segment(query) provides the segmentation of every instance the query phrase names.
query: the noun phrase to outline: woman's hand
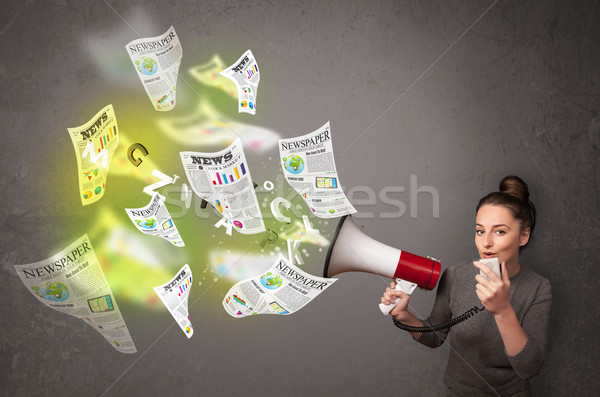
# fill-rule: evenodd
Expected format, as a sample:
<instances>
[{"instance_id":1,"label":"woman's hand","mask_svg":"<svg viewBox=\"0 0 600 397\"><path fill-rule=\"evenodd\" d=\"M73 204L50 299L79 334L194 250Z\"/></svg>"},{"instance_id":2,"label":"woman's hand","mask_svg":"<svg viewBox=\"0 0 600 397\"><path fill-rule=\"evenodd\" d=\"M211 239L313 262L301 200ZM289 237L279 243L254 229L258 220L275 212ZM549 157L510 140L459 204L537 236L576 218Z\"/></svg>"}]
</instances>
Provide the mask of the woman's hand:
<instances>
[{"instance_id":1,"label":"woman's hand","mask_svg":"<svg viewBox=\"0 0 600 397\"><path fill-rule=\"evenodd\" d=\"M396 299L400 299L397 304L390 312L391 315L399 321L403 321L409 314L407 309L410 297L409 295L405 293L401 290L395 290L396 282L392 281L390 285L386 290L383 295L380 302L387 305L395 303Z\"/></svg>"},{"instance_id":2,"label":"woman's hand","mask_svg":"<svg viewBox=\"0 0 600 397\"><path fill-rule=\"evenodd\" d=\"M489 280L478 273L475 277L478 283L476 286L476 293L481 302L487 310L493 314L499 314L511 308L509 297L510 295L510 282L505 262L501 262L501 279L490 269L481 262L475 261L473 265L483 271L489 278Z\"/></svg>"}]
</instances>

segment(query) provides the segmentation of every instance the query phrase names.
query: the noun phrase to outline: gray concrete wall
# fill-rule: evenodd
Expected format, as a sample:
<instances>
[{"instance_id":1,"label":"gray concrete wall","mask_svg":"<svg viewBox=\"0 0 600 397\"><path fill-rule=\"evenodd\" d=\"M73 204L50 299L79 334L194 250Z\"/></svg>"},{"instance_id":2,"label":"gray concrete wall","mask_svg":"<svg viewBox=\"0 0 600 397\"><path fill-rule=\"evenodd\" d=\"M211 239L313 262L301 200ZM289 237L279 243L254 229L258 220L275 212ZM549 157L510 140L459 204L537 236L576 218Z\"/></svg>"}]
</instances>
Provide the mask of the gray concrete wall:
<instances>
[{"instance_id":1,"label":"gray concrete wall","mask_svg":"<svg viewBox=\"0 0 600 397\"><path fill-rule=\"evenodd\" d=\"M599 253L600 56L600 7L596 1L565 2L555 1L338 1L214 1L5 1L0 4L0 58L2 139L0 147L1 249L0 288L2 299L0 380L3 395L164 395L372 395L441 396L448 345L433 351L417 344L378 312L377 303L387 281L371 275L346 274L317 300L292 316L233 319L224 312L220 300L235 280L215 276L209 265L209 253L217 247L260 255L254 237L227 236L212 227L218 218L200 210L183 213L174 194L168 200L187 246L179 250L158 239L141 236L168 275L189 262L197 281L190 293L190 314L196 334L188 341L148 289L130 294L123 284L167 282L152 266L128 267L129 259L117 260L105 244L117 222L136 234L122 208L144 206L149 199L141 193L153 166L168 174L184 175L178 151L208 149L202 142L179 142L159 127L160 120L179 120L195 113L199 103L207 103L228 120L268 128L287 138L311 132L330 119L339 178L359 212L357 221L377 240L414 253L442 257L444 267L474 257L474 209L478 198L495 189L502 176L514 173L528 181L539 215L534 245L522 254L521 262L552 281L553 303L545 367L531 383L535 395L599 395L597 363L599 317L596 303ZM139 352L128 356L114 351L96 331L74 318L45 308L23 287L12 266L50 257L86 232L90 235ZM82 207L78 197L77 167L67 129L84 123L109 102L114 105L124 140L145 143L151 154L134 178L110 173L105 198L91 206ZM134 38L160 35L173 24L182 42L184 54L178 85L177 107L167 114L153 111L123 47ZM218 54L229 65L251 48L261 68L257 115L237 114L235 101L219 90L197 83L188 70ZM290 192L281 174L276 146L259 155L245 149L255 182L276 181L281 192ZM320 275L325 252L305 243L306 271ZM427 316L436 293L418 291L411 302L415 311ZM328 238L336 223L310 218ZM258 189L259 201L268 203L276 195ZM265 251L286 250L282 239ZM277 221L267 218L267 227L282 229ZM110 171L120 167L115 157Z\"/></svg>"}]
</instances>

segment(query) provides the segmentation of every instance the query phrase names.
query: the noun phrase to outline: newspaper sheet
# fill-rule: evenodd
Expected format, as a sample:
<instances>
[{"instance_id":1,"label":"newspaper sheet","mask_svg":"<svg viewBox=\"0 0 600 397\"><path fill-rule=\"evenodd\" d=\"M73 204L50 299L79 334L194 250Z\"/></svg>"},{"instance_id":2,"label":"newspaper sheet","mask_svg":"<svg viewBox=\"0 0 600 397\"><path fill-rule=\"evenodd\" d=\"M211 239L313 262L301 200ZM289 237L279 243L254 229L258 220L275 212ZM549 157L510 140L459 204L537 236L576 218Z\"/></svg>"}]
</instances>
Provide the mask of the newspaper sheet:
<instances>
[{"instance_id":1,"label":"newspaper sheet","mask_svg":"<svg viewBox=\"0 0 600 397\"><path fill-rule=\"evenodd\" d=\"M161 111L168 111L174 108L176 104L176 85L179 68L182 58L182 46L172 25L163 35L150 38L142 38L132 41L125 46L126 49L151 102L156 110Z\"/></svg>"},{"instance_id":2,"label":"newspaper sheet","mask_svg":"<svg viewBox=\"0 0 600 397\"><path fill-rule=\"evenodd\" d=\"M251 50L247 50L235 63L221 72L220 74L230 79L236 84L238 95L238 113L246 112L254 115L256 112L256 100L257 90L260 79L260 74L256 60L253 55Z\"/></svg>"},{"instance_id":3,"label":"newspaper sheet","mask_svg":"<svg viewBox=\"0 0 600 397\"><path fill-rule=\"evenodd\" d=\"M154 290L188 338L192 337L194 331L191 323L189 319L188 302L189 291L192 285L192 273L190 268L187 263L179 271L169 282L160 286L154 288Z\"/></svg>"},{"instance_id":4,"label":"newspaper sheet","mask_svg":"<svg viewBox=\"0 0 600 397\"><path fill-rule=\"evenodd\" d=\"M71 315L84 321L97 331L117 350L123 353L133 353L137 352L133 341L93 249L87 234L82 236L61 252L45 260L34 263L14 266L20 278L29 291L43 304L57 311Z\"/></svg>"},{"instance_id":5,"label":"newspaper sheet","mask_svg":"<svg viewBox=\"0 0 600 397\"><path fill-rule=\"evenodd\" d=\"M74 146L77 160L80 197L83 206L94 203L102 198L104 194L110 163L118 145L119 137L116 117L112 105L111 103L101 110L88 122L78 127L68 128L68 132Z\"/></svg>"},{"instance_id":6,"label":"newspaper sheet","mask_svg":"<svg viewBox=\"0 0 600 397\"><path fill-rule=\"evenodd\" d=\"M133 224L143 233L161 237L177 247L184 247L185 245L160 195L156 192L148 205L142 208L130 209L125 209Z\"/></svg>"},{"instance_id":7,"label":"newspaper sheet","mask_svg":"<svg viewBox=\"0 0 600 397\"><path fill-rule=\"evenodd\" d=\"M333 151L330 125L328 121L325 125L313 132L299 137L279 140L279 148L284 176L288 182L302 197L316 216L322 218L333 218L357 212L343 193L336 169Z\"/></svg>"},{"instance_id":8,"label":"newspaper sheet","mask_svg":"<svg viewBox=\"0 0 600 397\"><path fill-rule=\"evenodd\" d=\"M225 64L218 54L215 54L209 62L194 67L189 70L190 73L196 80L205 85L212 86L225 92L235 99L237 97L236 86L234 86L224 77L220 76L220 72L225 68Z\"/></svg>"},{"instance_id":9,"label":"newspaper sheet","mask_svg":"<svg viewBox=\"0 0 600 397\"><path fill-rule=\"evenodd\" d=\"M228 292L223 301L223 305L228 314L234 317L239 318L251 315L264 314L276 314L285 315L294 313L306 305L337 280L319 277L308 274L292 264L286 258L280 257L275 262L268 270L261 275L236 283Z\"/></svg>"},{"instance_id":10,"label":"newspaper sheet","mask_svg":"<svg viewBox=\"0 0 600 397\"><path fill-rule=\"evenodd\" d=\"M264 232L265 228L249 169L243 149L241 139L237 138L233 143L224 150L214 153L192 152L180 152L181 158L189 183L196 194L208 202L223 215L227 222L231 223L240 234L254 234Z\"/></svg>"}]
</instances>

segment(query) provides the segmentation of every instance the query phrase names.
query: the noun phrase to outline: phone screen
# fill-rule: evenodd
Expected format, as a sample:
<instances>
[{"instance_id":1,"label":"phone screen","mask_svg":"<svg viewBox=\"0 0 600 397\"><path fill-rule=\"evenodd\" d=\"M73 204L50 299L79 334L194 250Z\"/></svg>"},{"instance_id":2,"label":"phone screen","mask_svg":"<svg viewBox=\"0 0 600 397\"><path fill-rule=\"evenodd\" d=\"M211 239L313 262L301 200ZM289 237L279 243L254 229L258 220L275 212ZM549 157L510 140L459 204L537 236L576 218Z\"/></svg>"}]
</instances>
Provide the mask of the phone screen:
<instances>
[{"instance_id":1,"label":"phone screen","mask_svg":"<svg viewBox=\"0 0 600 397\"><path fill-rule=\"evenodd\" d=\"M316 180L316 187L319 188L337 188L337 178L327 177L317 177Z\"/></svg>"}]
</instances>

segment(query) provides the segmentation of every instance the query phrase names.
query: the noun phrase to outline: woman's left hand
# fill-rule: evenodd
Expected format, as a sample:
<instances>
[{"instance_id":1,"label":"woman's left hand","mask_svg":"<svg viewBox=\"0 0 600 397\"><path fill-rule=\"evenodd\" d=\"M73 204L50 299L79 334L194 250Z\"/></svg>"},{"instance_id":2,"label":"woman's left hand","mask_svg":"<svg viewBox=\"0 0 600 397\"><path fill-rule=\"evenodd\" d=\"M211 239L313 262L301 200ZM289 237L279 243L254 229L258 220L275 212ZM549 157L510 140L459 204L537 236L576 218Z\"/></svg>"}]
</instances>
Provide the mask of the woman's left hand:
<instances>
[{"instance_id":1,"label":"woman's left hand","mask_svg":"<svg viewBox=\"0 0 600 397\"><path fill-rule=\"evenodd\" d=\"M476 286L476 293L481 302L487 310L493 314L497 314L511 307L509 298L510 294L510 282L504 261L501 264L501 279L490 269L481 262L477 261L472 263L489 277L489 280L478 273L475 277L478 283Z\"/></svg>"}]
</instances>

